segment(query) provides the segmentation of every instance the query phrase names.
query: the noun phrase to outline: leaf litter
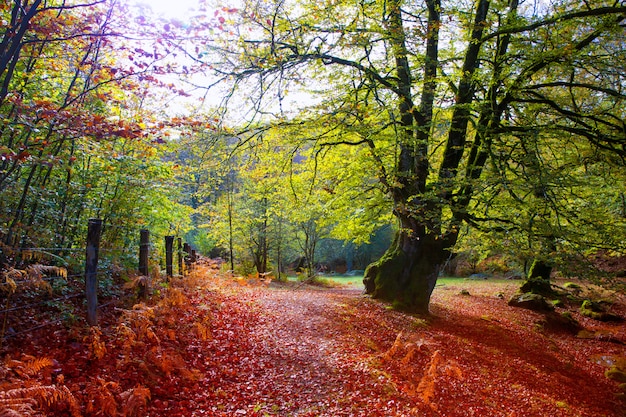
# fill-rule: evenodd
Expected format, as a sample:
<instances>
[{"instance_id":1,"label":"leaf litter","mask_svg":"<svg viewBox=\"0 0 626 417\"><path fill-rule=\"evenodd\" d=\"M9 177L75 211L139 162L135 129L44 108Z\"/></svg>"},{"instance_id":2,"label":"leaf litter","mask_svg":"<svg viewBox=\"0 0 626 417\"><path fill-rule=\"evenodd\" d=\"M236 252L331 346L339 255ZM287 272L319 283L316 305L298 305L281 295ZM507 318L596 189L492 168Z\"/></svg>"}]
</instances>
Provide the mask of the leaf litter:
<instances>
[{"instance_id":1,"label":"leaf litter","mask_svg":"<svg viewBox=\"0 0 626 417\"><path fill-rule=\"evenodd\" d=\"M507 306L501 298L473 291L471 297L439 289L434 292L430 318L399 313L351 288L323 289L309 286L293 287L226 278L211 269L199 269L194 275L173 283L169 290L149 303L115 309L97 331L71 329L41 330L20 347L22 354L50 358L55 368L55 380L71 391L84 416L335 416L501 416L505 417L540 416L623 417L626 404L615 382L603 376L612 359L624 356L624 325L584 323L592 332L609 331L614 335L612 342L543 331L539 314ZM15 373L0 387L7 392L27 377ZM40 406L42 415L71 415L69 410ZM50 372L40 372L40 384L54 383ZM19 347L15 345L5 347L5 364ZM513 293L515 284L503 289Z\"/></svg>"}]
</instances>

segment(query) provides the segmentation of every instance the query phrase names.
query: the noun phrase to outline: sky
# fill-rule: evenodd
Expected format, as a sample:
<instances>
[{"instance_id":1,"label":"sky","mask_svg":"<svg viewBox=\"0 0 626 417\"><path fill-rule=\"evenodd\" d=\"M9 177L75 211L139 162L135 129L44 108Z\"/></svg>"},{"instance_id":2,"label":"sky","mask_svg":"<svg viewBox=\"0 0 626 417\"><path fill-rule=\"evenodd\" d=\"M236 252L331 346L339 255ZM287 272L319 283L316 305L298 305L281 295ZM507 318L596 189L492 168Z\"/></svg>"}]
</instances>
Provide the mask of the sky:
<instances>
[{"instance_id":1,"label":"sky","mask_svg":"<svg viewBox=\"0 0 626 417\"><path fill-rule=\"evenodd\" d=\"M149 6L154 12L161 14L165 17L182 20L191 13L192 9L198 10L198 0L135 0L134 4L140 4Z\"/></svg>"}]
</instances>

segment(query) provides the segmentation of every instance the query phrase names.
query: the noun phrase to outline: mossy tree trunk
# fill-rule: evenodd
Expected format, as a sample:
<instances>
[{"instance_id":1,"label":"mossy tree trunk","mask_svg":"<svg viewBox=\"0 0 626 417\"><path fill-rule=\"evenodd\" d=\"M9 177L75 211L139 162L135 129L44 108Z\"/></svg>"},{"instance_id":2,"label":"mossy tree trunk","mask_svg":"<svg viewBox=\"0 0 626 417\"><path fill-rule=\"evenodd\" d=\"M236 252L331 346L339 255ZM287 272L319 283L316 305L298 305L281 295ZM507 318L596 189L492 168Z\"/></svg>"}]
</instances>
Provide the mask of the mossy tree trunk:
<instances>
[{"instance_id":1,"label":"mossy tree trunk","mask_svg":"<svg viewBox=\"0 0 626 417\"><path fill-rule=\"evenodd\" d=\"M553 269L553 264L548 260L537 258L535 258L529 269L526 280L522 285L520 289L521 292L530 292L547 296L554 295L554 291L551 284L551 276ZM555 238L553 236L549 236L546 240L545 244L551 254L556 253L557 250Z\"/></svg>"},{"instance_id":2,"label":"mossy tree trunk","mask_svg":"<svg viewBox=\"0 0 626 417\"><path fill-rule=\"evenodd\" d=\"M423 314L428 314L431 295L435 287L439 273L450 253L449 249L453 243L449 234L446 239L442 239L440 235L428 232L427 228L416 220L406 216L399 219L402 226L397 233L391 246L378 261L368 266L365 272L364 281L366 292L375 298L391 302L396 309Z\"/></svg>"},{"instance_id":3,"label":"mossy tree trunk","mask_svg":"<svg viewBox=\"0 0 626 417\"><path fill-rule=\"evenodd\" d=\"M542 260L535 259L530 267L527 278L520 288L521 293L532 293L544 295L551 295L553 292L550 281L550 277L553 267L548 263Z\"/></svg>"},{"instance_id":4,"label":"mossy tree trunk","mask_svg":"<svg viewBox=\"0 0 626 417\"><path fill-rule=\"evenodd\" d=\"M478 66L481 38L489 2L480 0L475 17L476 27L471 36L474 40L468 47L463 66L464 77L460 80L444 153L436 183L429 184L427 180L434 167L429 159L433 116L439 55L438 31L441 25L439 0L428 0L428 31L423 87L419 105L413 102L411 90L413 82L403 24L400 0L389 2L389 39L395 58L399 112L398 146L400 150L397 162L397 173L393 179L381 174L381 183L387 187L394 202L394 213L400 222L400 228L391 246L379 261L367 267L364 278L366 292L376 298L391 302L397 309L424 314L429 312L430 299L440 271L458 237L458 227L462 220L473 191L471 185L453 193L462 157L467 149L472 162L468 165L466 174L469 178L478 179L487 158L486 152L481 152L482 141L477 135L471 146L467 146L468 124L472 114L467 109L474 99L475 88L473 75ZM452 216L443 232L443 205L450 205ZM485 126L494 120L490 111L482 116Z\"/></svg>"}]
</instances>

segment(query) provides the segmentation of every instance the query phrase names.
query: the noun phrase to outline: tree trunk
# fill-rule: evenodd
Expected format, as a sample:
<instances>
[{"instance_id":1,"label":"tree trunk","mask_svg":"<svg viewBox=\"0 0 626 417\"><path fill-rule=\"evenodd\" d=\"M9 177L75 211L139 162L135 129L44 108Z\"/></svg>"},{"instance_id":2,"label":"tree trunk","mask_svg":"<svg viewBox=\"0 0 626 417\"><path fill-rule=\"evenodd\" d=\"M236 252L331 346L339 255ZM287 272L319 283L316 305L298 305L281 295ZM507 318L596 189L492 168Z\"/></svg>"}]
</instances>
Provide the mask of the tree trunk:
<instances>
[{"instance_id":1,"label":"tree trunk","mask_svg":"<svg viewBox=\"0 0 626 417\"><path fill-rule=\"evenodd\" d=\"M551 296L556 294L552 287L550 278L553 269L553 265L550 262L539 259L535 259L530 267L527 278L520 288L520 292L525 293L529 292L546 296ZM556 251L556 246L552 248Z\"/></svg>"},{"instance_id":2,"label":"tree trunk","mask_svg":"<svg viewBox=\"0 0 626 417\"><path fill-rule=\"evenodd\" d=\"M433 291L440 271L449 255L450 240L429 232L414 219L405 218L400 220L403 226L410 224L411 228L403 227L397 232L392 244L385 254L376 262L369 265L366 269L363 282L366 288L366 293L377 299L391 302L394 307L400 310L422 314L428 314L431 295Z\"/></svg>"}]
</instances>

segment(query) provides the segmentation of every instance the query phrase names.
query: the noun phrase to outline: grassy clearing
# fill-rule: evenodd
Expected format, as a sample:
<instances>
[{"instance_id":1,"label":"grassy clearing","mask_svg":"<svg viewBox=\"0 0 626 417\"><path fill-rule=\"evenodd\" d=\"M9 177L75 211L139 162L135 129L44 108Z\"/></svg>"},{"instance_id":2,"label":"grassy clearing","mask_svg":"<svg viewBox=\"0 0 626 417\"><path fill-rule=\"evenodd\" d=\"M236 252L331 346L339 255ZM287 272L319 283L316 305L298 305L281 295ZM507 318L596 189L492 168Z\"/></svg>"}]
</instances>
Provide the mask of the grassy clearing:
<instances>
[{"instance_id":1,"label":"grassy clearing","mask_svg":"<svg viewBox=\"0 0 626 417\"><path fill-rule=\"evenodd\" d=\"M321 285L334 286L340 286L360 288L363 287L363 274L354 275L336 274L331 275L321 275L315 278ZM300 276L290 276L286 279L290 282L301 282L303 278Z\"/></svg>"},{"instance_id":2,"label":"grassy clearing","mask_svg":"<svg viewBox=\"0 0 626 417\"><path fill-rule=\"evenodd\" d=\"M484 290L492 291L501 287L502 291L511 287L519 287L521 281L516 280L491 278L487 279L473 279L461 277L440 277L437 282L435 291L442 290L455 290L468 289L471 293L472 288L476 292L481 292ZM343 286L353 288L363 288L363 274L355 275L333 274L335 275L323 275L316 278L323 284L330 286ZM294 282L301 282L302 278L297 276L289 276L287 281Z\"/></svg>"}]
</instances>

